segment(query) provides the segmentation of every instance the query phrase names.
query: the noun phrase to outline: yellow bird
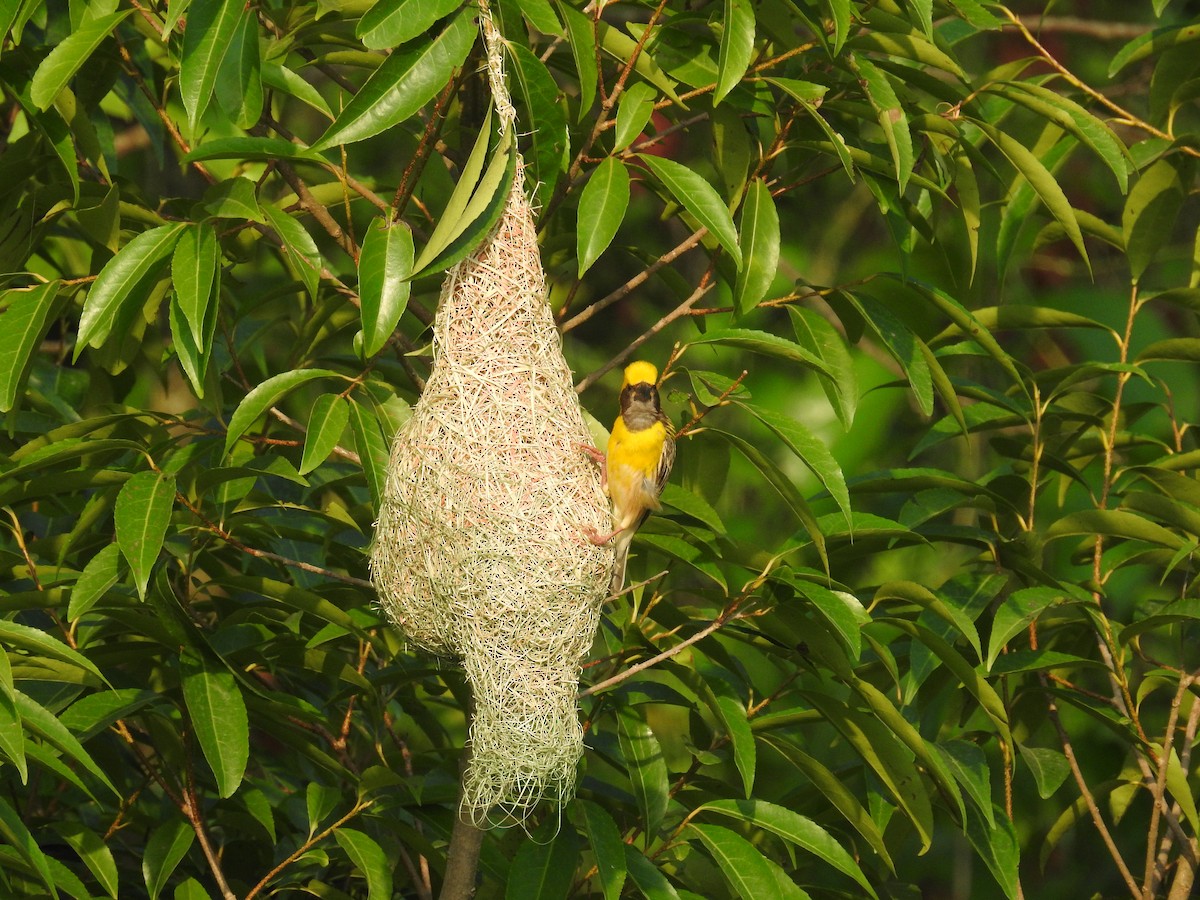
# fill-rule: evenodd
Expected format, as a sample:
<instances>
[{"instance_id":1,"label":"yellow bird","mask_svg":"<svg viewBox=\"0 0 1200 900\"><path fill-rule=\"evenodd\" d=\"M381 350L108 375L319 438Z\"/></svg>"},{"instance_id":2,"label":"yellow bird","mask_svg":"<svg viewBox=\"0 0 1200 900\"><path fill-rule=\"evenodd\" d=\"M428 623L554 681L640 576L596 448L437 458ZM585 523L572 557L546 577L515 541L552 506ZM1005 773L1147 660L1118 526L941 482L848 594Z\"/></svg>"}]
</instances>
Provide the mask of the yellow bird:
<instances>
[{"instance_id":1,"label":"yellow bird","mask_svg":"<svg viewBox=\"0 0 1200 900\"><path fill-rule=\"evenodd\" d=\"M666 483L676 455L673 426L663 412L657 387L658 371L652 363L637 360L626 367L620 395L620 413L612 426L606 456L591 448L584 449L601 464L604 489L612 501L615 528L606 535L590 533L589 537L597 544L607 543L615 537L615 564L610 593L616 594L624 586L626 563L633 536L650 511L660 509L659 497Z\"/></svg>"}]
</instances>

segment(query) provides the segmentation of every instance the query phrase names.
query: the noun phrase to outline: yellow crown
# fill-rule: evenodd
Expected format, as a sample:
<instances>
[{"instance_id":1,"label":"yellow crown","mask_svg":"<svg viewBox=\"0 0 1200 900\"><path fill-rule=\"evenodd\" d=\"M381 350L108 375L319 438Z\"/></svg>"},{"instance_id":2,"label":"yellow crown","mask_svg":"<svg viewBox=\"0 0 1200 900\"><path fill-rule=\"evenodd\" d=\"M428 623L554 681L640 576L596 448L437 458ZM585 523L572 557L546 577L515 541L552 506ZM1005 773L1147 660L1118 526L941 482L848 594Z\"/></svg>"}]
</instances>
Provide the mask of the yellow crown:
<instances>
[{"instance_id":1,"label":"yellow crown","mask_svg":"<svg viewBox=\"0 0 1200 900\"><path fill-rule=\"evenodd\" d=\"M640 383L656 384L658 379L658 370L652 363L645 361L636 361L625 367L622 389L628 386Z\"/></svg>"}]
</instances>

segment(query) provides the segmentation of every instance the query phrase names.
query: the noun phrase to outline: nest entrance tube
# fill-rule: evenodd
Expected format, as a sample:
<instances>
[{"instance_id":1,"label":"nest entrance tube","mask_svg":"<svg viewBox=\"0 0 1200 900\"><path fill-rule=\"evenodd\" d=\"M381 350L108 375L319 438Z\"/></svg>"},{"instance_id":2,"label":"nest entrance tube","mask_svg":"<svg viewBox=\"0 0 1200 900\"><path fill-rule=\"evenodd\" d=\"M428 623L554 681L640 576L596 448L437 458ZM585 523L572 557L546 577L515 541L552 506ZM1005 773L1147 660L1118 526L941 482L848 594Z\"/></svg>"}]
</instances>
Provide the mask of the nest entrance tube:
<instances>
[{"instance_id":1,"label":"nest entrance tube","mask_svg":"<svg viewBox=\"0 0 1200 900\"><path fill-rule=\"evenodd\" d=\"M563 802L572 796L584 739L576 706L581 664L592 643L613 565L612 548L592 545L583 529L608 530L611 517L595 466L575 445L591 443L545 293L545 281L520 160L500 223L481 246L447 273L434 325L435 363L412 417L395 436L372 554L371 571L384 610L411 641L428 651L461 659L474 696L470 760L463 782L463 813L476 823L521 821L540 798Z\"/></svg>"}]
</instances>

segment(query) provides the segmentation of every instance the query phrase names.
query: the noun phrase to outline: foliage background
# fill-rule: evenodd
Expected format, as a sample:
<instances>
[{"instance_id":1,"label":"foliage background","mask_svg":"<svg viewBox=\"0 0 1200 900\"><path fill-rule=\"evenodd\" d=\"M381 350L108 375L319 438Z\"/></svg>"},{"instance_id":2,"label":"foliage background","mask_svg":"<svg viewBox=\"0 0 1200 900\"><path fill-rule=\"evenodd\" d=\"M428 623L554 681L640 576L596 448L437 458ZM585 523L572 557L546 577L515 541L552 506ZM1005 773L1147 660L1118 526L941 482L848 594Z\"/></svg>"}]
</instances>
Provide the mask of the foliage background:
<instances>
[{"instance_id":1,"label":"foliage background","mask_svg":"<svg viewBox=\"0 0 1200 900\"><path fill-rule=\"evenodd\" d=\"M635 545L634 590L612 601L583 678L588 747L578 801L486 838L478 897L1187 897L1197 850L1194 557L1200 538L1194 419L1200 270L1193 191L1196 123L1196 5L1181 1L981 4L975 0L706 0L578 6L571 0L498 2L555 307L586 406L603 421L615 410L616 368L635 351L670 369L663 393L682 434L677 475ZM468 691L455 667L410 653L378 616L364 565L388 439L419 394L441 273L490 229L512 153L491 134L474 8L443 0L282 3L3 0L0 344L0 522L0 888L7 896L430 897L439 890L452 821Z\"/></svg>"}]
</instances>

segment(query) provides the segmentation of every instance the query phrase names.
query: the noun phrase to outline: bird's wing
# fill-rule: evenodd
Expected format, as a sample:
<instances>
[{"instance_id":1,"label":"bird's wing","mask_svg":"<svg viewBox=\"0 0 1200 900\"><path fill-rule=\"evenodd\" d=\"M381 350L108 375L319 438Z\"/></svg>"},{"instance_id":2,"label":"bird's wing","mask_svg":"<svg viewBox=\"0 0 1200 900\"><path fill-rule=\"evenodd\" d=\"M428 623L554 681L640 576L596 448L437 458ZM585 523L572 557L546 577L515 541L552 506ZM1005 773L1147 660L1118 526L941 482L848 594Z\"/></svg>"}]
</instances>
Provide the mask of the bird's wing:
<instances>
[{"instance_id":1,"label":"bird's wing","mask_svg":"<svg viewBox=\"0 0 1200 900\"><path fill-rule=\"evenodd\" d=\"M663 447L660 456L655 478L657 493L661 494L666 484L676 456L676 450L673 425L665 415L660 418L666 429Z\"/></svg>"}]
</instances>

